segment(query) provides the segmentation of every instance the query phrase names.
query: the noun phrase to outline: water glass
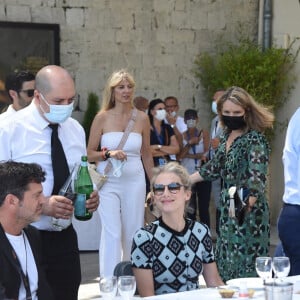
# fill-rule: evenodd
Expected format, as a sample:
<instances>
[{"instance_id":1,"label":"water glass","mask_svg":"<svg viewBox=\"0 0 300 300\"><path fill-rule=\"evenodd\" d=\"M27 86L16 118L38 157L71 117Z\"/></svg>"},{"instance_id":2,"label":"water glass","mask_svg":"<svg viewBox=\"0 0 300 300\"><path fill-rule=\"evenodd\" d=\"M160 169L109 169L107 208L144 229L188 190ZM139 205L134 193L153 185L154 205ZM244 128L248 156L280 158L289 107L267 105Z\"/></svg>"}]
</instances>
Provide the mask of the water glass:
<instances>
[{"instance_id":1,"label":"water glass","mask_svg":"<svg viewBox=\"0 0 300 300\"><path fill-rule=\"evenodd\" d=\"M288 276L290 269L290 261L288 257L274 257L273 260L273 268L275 276L275 278L283 278Z\"/></svg>"},{"instance_id":2,"label":"water glass","mask_svg":"<svg viewBox=\"0 0 300 300\"><path fill-rule=\"evenodd\" d=\"M272 278L272 258L270 257L257 257L255 263L256 271L260 278L262 278L264 283L265 283L266 280Z\"/></svg>"},{"instance_id":3,"label":"water glass","mask_svg":"<svg viewBox=\"0 0 300 300\"><path fill-rule=\"evenodd\" d=\"M136 281L134 276L120 276L118 279L118 289L119 293L124 300L128 300L132 298L135 292L136 288Z\"/></svg>"},{"instance_id":4,"label":"water glass","mask_svg":"<svg viewBox=\"0 0 300 300\"><path fill-rule=\"evenodd\" d=\"M112 299L116 296L117 290L117 277L115 276L103 276L105 277L100 277L99 283L100 291L101 296L106 299Z\"/></svg>"},{"instance_id":5,"label":"water glass","mask_svg":"<svg viewBox=\"0 0 300 300\"><path fill-rule=\"evenodd\" d=\"M72 221L72 217L71 215L69 219L64 219L52 217L52 224L53 228L57 231L61 231L64 229L65 229L71 225ZM66 192L62 195L69 199L73 201L73 203L75 202L77 195L76 193Z\"/></svg>"}]
</instances>

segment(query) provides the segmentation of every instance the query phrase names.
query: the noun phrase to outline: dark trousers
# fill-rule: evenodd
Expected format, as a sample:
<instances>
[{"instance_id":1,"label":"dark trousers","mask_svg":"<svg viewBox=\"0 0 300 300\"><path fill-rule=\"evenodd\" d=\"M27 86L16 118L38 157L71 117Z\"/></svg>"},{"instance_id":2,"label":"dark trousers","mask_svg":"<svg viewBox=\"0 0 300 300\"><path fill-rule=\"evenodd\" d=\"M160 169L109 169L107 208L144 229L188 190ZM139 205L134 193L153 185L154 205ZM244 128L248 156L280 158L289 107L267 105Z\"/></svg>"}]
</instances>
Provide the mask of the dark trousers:
<instances>
[{"instance_id":1,"label":"dark trousers","mask_svg":"<svg viewBox=\"0 0 300 300\"><path fill-rule=\"evenodd\" d=\"M300 205L294 205L284 204L279 217L278 222L278 227L279 237L282 243L283 248L285 255L289 257L290 261L290 265L291 267L289 275L291 276L296 275L300 275Z\"/></svg>"},{"instance_id":2,"label":"dark trousers","mask_svg":"<svg viewBox=\"0 0 300 300\"><path fill-rule=\"evenodd\" d=\"M56 300L78 300L78 291L81 280L81 276L80 259L78 246L77 235L72 225L66 229L59 232L53 231L41 231L43 258L43 263L48 281L53 291Z\"/></svg>"},{"instance_id":3,"label":"dark trousers","mask_svg":"<svg viewBox=\"0 0 300 300\"><path fill-rule=\"evenodd\" d=\"M206 224L209 228L210 227L210 223L209 206L211 190L211 182L209 181L201 181L203 182L198 182L192 185L192 194L188 206L189 207L187 215L190 219L196 220L197 210L197 206L198 208L199 216L201 222Z\"/></svg>"}]
</instances>

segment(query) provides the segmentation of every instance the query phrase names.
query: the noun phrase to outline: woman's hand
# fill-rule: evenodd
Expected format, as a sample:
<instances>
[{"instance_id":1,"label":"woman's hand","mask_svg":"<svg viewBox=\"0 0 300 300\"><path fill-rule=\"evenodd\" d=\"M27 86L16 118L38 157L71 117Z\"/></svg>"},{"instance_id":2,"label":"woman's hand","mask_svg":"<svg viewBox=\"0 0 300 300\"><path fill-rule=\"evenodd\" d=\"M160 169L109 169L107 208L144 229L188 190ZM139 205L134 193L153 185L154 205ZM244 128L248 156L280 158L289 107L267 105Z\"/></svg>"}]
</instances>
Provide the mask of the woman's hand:
<instances>
[{"instance_id":1,"label":"woman's hand","mask_svg":"<svg viewBox=\"0 0 300 300\"><path fill-rule=\"evenodd\" d=\"M109 157L112 158L123 161L123 160L127 160L127 154L122 150L109 150Z\"/></svg>"}]
</instances>

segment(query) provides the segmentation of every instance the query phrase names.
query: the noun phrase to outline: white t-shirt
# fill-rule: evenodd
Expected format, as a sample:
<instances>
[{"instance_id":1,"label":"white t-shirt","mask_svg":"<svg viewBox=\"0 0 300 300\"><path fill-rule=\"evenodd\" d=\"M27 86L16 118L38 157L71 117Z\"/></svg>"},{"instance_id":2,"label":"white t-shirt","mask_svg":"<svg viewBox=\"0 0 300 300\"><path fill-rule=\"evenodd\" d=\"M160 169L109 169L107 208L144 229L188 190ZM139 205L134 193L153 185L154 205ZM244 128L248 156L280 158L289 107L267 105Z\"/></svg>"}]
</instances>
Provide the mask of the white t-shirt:
<instances>
[{"instance_id":1,"label":"white t-shirt","mask_svg":"<svg viewBox=\"0 0 300 300\"><path fill-rule=\"evenodd\" d=\"M12 235L6 233L6 236L15 251L22 268L24 275L27 273L29 281L32 298L32 300L38 300L37 294L38 286L38 274L35 262L31 248L28 240L25 233L23 231L22 234L18 236ZM23 281L21 278L21 283L19 291L19 300L23 300L26 299L26 292Z\"/></svg>"}]
</instances>

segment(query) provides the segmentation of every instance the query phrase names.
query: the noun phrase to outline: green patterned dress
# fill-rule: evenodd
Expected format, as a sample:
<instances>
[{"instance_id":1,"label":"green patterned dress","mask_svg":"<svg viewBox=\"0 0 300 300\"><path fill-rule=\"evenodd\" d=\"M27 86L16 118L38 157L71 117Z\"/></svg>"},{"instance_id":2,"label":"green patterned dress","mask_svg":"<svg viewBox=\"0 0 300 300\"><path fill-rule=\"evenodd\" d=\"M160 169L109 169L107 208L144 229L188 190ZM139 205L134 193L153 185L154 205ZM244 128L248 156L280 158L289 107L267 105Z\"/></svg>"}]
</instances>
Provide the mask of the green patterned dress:
<instances>
[{"instance_id":1,"label":"green patterned dress","mask_svg":"<svg viewBox=\"0 0 300 300\"><path fill-rule=\"evenodd\" d=\"M223 185L220 197L220 234L217 239L216 250L216 259L220 275L224 281L234 278L249 277L257 276L255 268L255 258L258 256L267 256L269 249L270 226L269 221L269 208L265 193L265 189L270 149L264 135L254 130L251 130L235 139L227 153L226 152L226 142L228 137L228 133L221 139L219 147L213 159L203 166L199 172L202 177L206 180L212 180L221 177L223 181ZM228 211L229 207L229 199L228 188L234 185L238 187L245 186L250 190L250 194L258 198L251 212L247 214L243 223L240 227L236 219L229 217Z\"/></svg>"}]
</instances>

